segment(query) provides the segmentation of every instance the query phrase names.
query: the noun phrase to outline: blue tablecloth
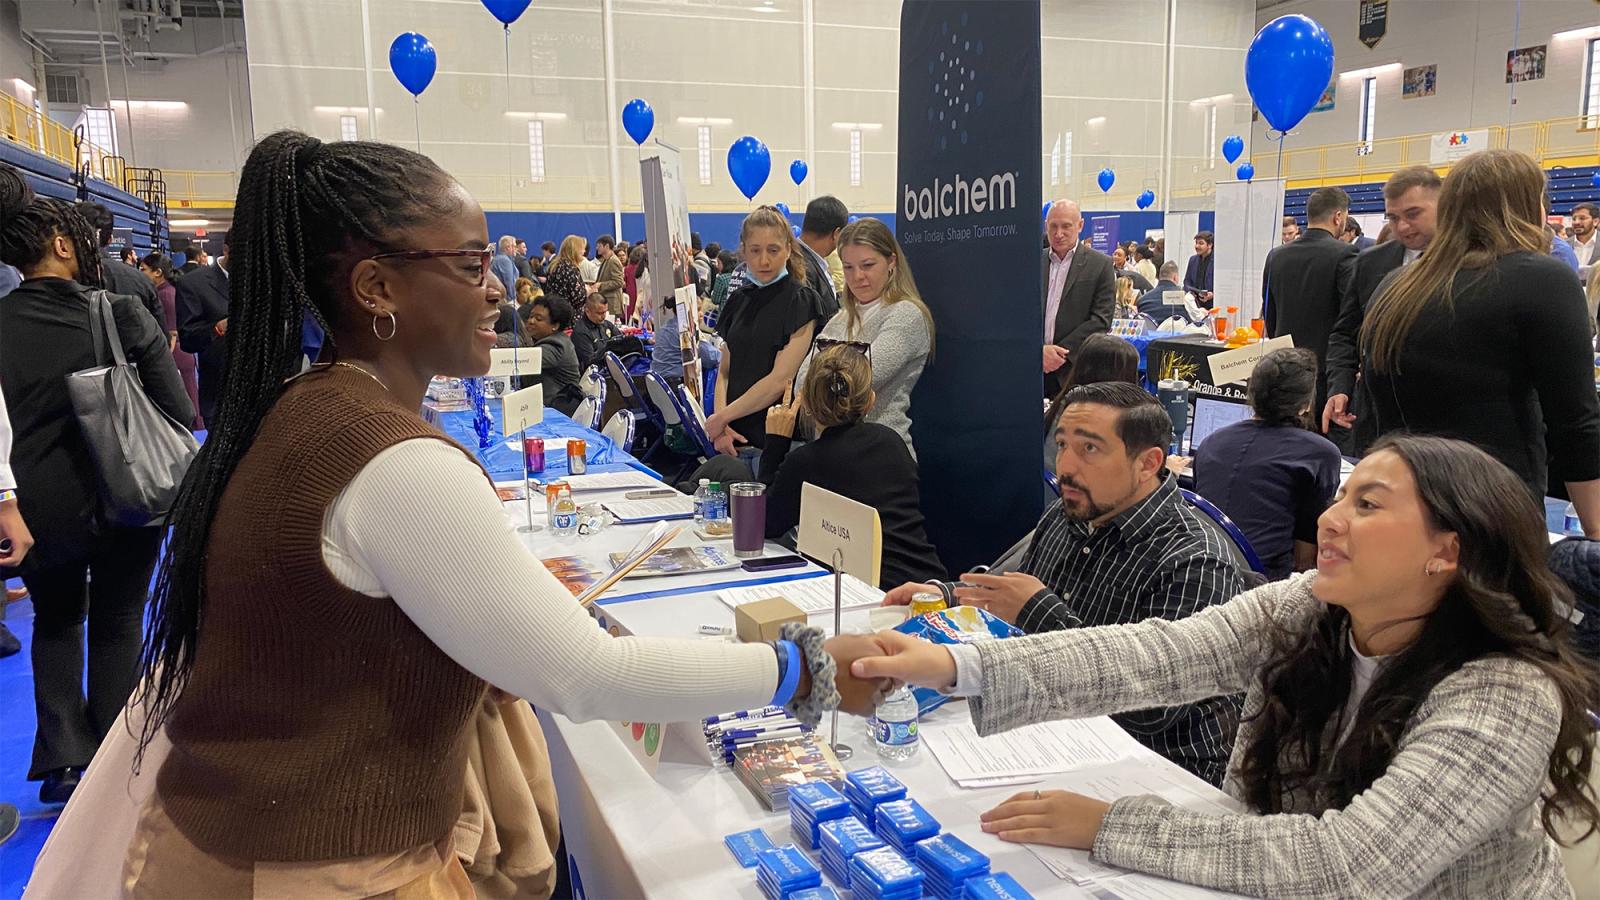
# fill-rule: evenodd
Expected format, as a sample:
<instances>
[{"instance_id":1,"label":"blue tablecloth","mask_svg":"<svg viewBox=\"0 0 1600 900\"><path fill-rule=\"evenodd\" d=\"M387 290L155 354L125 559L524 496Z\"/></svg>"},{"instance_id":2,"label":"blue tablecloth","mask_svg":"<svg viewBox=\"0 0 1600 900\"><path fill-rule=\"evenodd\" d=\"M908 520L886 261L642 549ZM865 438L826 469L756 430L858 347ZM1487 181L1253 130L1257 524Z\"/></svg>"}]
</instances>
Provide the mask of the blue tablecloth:
<instances>
[{"instance_id":1,"label":"blue tablecloth","mask_svg":"<svg viewBox=\"0 0 1600 900\"><path fill-rule=\"evenodd\" d=\"M659 478L658 474L641 463L600 433L580 425L557 410L545 408L543 422L527 429L522 436L542 438L546 443L544 474L551 478L569 474L566 449L568 439L579 438L586 440L586 457L590 472L619 471L632 468ZM438 424L443 431L464 446L475 450L478 458L496 481L512 481L522 478L521 450L508 445L503 435L500 403L491 401L489 406L494 422L491 446L479 450L477 436L473 429L473 412L465 411L439 413Z\"/></svg>"},{"instance_id":2,"label":"blue tablecloth","mask_svg":"<svg viewBox=\"0 0 1600 900\"><path fill-rule=\"evenodd\" d=\"M1124 340L1133 345L1139 355L1139 371L1144 372L1148 371L1146 354L1149 346L1155 340L1180 336L1184 332L1154 332L1136 336L1116 335Z\"/></svg>"}]
</instances>

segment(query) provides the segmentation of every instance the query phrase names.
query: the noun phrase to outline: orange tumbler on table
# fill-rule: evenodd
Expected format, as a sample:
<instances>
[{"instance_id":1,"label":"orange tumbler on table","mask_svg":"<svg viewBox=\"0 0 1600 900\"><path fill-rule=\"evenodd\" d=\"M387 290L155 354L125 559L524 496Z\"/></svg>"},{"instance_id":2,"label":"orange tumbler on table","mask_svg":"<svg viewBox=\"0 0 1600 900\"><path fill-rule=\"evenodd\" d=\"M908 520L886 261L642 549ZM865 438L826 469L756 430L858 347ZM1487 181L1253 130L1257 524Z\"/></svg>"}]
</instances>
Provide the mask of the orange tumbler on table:
<instances>
[{"instance_id":1,"label":"orange tumbler on table","mask_svg":"<svg viewBox=\"0 0 1600 900\"><path fill-rule=\"evenodd\" d=\"M1259 338L1265 339L1265 327L1264 318L1253 318L1250 323L1250 327L1256 333Z\"/></svg>"},{"instance_id":2,"label":"orange tumbler on table","mask_svg":"<svg viewBox=\"0 0 1600 900\"><path fill-rule=\"evenodd\" d=\"M1213 318L1215 337L1216 340L1225 342L1227 340L1229 328L1228 327L1229 320L1226 316L1218 315Z\"/></svg>"}]
</instances>

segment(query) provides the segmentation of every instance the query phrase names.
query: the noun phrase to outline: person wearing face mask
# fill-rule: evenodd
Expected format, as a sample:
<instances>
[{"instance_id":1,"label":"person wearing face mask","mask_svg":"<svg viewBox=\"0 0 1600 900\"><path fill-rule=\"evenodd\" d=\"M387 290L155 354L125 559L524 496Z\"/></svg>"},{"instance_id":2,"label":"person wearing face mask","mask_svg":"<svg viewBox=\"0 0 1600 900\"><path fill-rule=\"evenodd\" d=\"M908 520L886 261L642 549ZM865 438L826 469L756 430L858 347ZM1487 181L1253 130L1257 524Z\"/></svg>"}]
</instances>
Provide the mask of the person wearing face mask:
<instances>
[{"instance_id":1,"label":"person wearing face mask","mask_svg":"<svg viewBox=\"0 0 1600 900\"><path fill-rule=\"evenodd\" d=\"M865 420L886 426L898 433L915 459L909 412L911 394L932 352L934 333L933 316L920 297L906 257L889 228L877 219L865 218L846 225L840 233L838 250L845 268L846 284L842 307L823 328L816 341L818 351L837 342L856 342L870 347L872 388L878 398ZM798 372L797 383L804 383L814 354L808 356Z\"/></svg>"},{"instance_id":2,"label":"person wearing face mask","mask_svg":"<svg viewBox=\"0 0 1600 900\"><path fill-rule=\"evenodd\" d=\"M1443 180L1430 166L1413 166L1394 173L1383 186L1386 223L1377 245L1356 257L1353 273L1342 295L1339 313L1328 339L1325 359L1327 399L1321 414L1322 431L1343 440L1341 450L1359 456L1375 437L1369 417L1357 414L1367 406L1366 385L1358 383L1358 340L1368 305L1377 287L1392 272L1414 263L1433 240L1436 230L1436 211Z\"/></svg>"},{"instance_id":3,"label":"person wearing face mask","mask_svg":"<svg viewBox=\"0 0 1600 900\"><path fill-rule=\"evenodd\" d=\"M1154 795L1098 799L1066 791L1026 790L980 816L981 828L1001 840L1087 850L1097 862L1253 897L1572 898L1558 842L1591 833L1600 820L1590 782L1595 762L1590 711L1600 705L1600 672L1575 653L1568 616L1573 594L1548 568L1544 516L1513 472L1462 440L1409 435L1387 438L1355 468L1335 504L1319 519L1317 570L1266 585L1184 619L1058 633L1039 638L941 646L892 631L876 635L888 655L856 662L857 677L884 677L968 697L973 727L984 736L1042 721L1111 714L1249 691L1224 787L1243 809L1187 809Z\"/></svg>"},{"instance_id":4,"label":"person wearing face mask","mask_svg":"<svg viewBox=\"0 0 1600 900\"><path fill-rule=\"evenodd\" d=\"M1061 496L1042 516L1016 570L1001 574L967 573L958 584L933 583L949 600L982 608L1032 634L1069 629L1133 623L1154 617L1175 622L1237 595L1245 583L1222 534L1208 527L1178 492L1177 478L1164 465L1173 425L1162 404L1138 385L1120 382L1101 382L1077 386L1067 393L1055 433L1058 449L1055 466ZM1115 716L1117 722L1140 742L1211 783L1221 784L1239 710L1238 698L1220 697ZM884 605L907 604L914 593L929 590L929 584L907 583L887 593Z\"/></svg>"},{"instance_id":5,"label":"person wearing face mask","mask_svg":"<svg viewBox=\"0 0 1600 900\"><path fill-rule=\"evenodd\" d=\"M113 808L76 807L58 826L33 875L61 870L88 847L124 854L126 878L109 890L51 890L49 896L210 897L471 897L454 839L466 784L469 729L491 685L575 720L689 721L730 709L785 705L812 723L829 706L864 714L883 685L853 682L848 663L874 645L860 634L824 641L819 629L790 624L779 642L735 644L608 636L507 525L495 488L473 455L423 420L418 410L433 376L476 377L489 369L498 309L485 289L491 261L485 215L467 190L425 156L376 142L323 143L295 132L277 132L256 143L243 169L235 216L233 337L221 422L185 475L152 604L142 688L112 732L116 742L89 772L82 793ZM308 311L326 326L332 362L299 376L299 323ZM107 834L106 822L123 823L131 794L145 798L129 835ZM171 367L161 335L151 326L149 348ZM144 750L142 770L99 761L130 760ZM526 773L527 780L550 778L547 762ZM129 778L154 776L134 793Z\"/></svg>"},{"instance_id":6,"label":"person wearing face mask","mask_svg":"<svg viewBox=\"0 0 1600 900\"><path fill-rule=\"evenodd\" d=\"M747 216L741 227L741 252L746 268L743 284L729 298L717 320L717 332L725 342L715 390L715 412L707 419L706 432L720 453L744 457L753 469L766 440L765 413L789 389L819 327L828 317L820 296L805 283L805 267L797 241L783 215L772 207L761 207Z\"/></svg>"}]
</instances>

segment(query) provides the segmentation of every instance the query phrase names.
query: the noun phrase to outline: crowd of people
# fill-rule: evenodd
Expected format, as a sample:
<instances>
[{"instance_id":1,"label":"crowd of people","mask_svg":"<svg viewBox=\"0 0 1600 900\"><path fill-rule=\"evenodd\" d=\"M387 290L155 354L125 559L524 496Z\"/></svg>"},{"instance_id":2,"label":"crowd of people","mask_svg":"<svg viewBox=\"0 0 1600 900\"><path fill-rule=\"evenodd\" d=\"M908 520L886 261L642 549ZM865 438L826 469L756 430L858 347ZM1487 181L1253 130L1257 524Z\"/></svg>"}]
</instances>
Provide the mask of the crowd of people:
<instances>
[{"instance_id":1,"label":"crowd of people","mask_svg":"<svg viewBox=\"0 0 1600 900\"><path fill-rule=\"evenodd\" d=\"M469 766L461 736L502 691L573 718L676 720L773 704L813 721L830 707L863 714L896 682L964 695L981 734L1052 718L1109 714L1139 742L1242 801L1246 814L1200 814L1149 796L1103 801L1061 791L1025 791L983 816L983 828L1007 840L1075 846L1116 865L1257 896L1557 895L1564 876L1551 836L1600 823L1589 779L1600 676L1573 639L1572 612L1594 602L1551 572L1540 500L1554 487L1570 498L1586 535L1600 539L1600 403L1593 381L1595 308L1571 267L1553 257L1542 171L1514 151L1481 151L1450 170L1401 169L1384 186L1388 235L1363 250L1343 191L1320 189L1266 262L1265 327L1296 346L1264 355L1247 383L1251 418L1215 431L1190 461L1173 458L1173 417L1145 386L1133 345L1108 332L1119 307L1155 310L1173 290L1214 306L1213 234L1200 231L1185 272L1158 239L1098 252L1081 240L1083 214L1070 198L1050 204L1040 259L1044 466L1055 493L1037 521L977 510L1023 538L989 567L949 572L923 526L912 395L937 346L936 319L891 228L824 196L810 202L798 232L778 209L759 207L742 220L737 247L660 248L703 300L706 317L690 322L651 280L648 244L569 235L532 256L520 238L489 235L480 205L432 160L397 146L275 133L251 151L223 256L180 276L160 253L125 271L93 211L36 195L0 166L0 259L21 274L0 306L0 396L9 412L14 489L0 482L0 524L35 604L36 778L48 803L67 800L102 739L132 741L160 767L127 849L132 897L244 891L288 862L306 893L471 892L449 840ZM893 634L833 636L791 625L777 642L745 645L608 637L506 526L499 499L474 459L418 416L430 379L482 375L494 346L539 347L547 403L566 412L581 399L580 377L640 328L653 334L650 370L681 382L687 345L717 370L705 432L717 452L697 473L767 485L766 535L780 540L798 524L801 485L814 483L879 509L887 605L930 590L1010 622L1031 637L944 648ZM209 430L164 530L97 526L95 483L64 380L97 360L87 310L109 289L113 328L152 401L177 422ZM1259 569L1179 485L1192 474L1194 492L1230 515L1260 558ZM1569 248L1588 267L1597 211L1586 209ZM1341 484L1341 455L1360 459Z\"/></svg>"}]
</instances>

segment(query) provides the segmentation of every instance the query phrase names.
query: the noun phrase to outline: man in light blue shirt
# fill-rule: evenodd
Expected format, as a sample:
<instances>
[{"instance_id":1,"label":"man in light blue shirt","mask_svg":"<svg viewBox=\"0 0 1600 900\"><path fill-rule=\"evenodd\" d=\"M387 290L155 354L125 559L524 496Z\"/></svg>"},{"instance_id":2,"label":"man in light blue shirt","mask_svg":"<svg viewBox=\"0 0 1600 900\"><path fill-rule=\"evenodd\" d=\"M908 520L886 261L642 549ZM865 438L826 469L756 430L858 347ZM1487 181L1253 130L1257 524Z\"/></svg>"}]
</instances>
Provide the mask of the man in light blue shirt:
<instances>
[{"instance_id":1,"label":"man in light blue shirt","mask_svg":"<svg viewBox=\"0 0 1600 900\"><path fill-rule=\"evenodd\" d=\"M504 285L506 296L514 298L516 294L515 288L518 272L514 257L516 250L516 238L510 235L503 235L498 241L496 254L491 262L491 271Z\"/></svg>"}]
</instances>

